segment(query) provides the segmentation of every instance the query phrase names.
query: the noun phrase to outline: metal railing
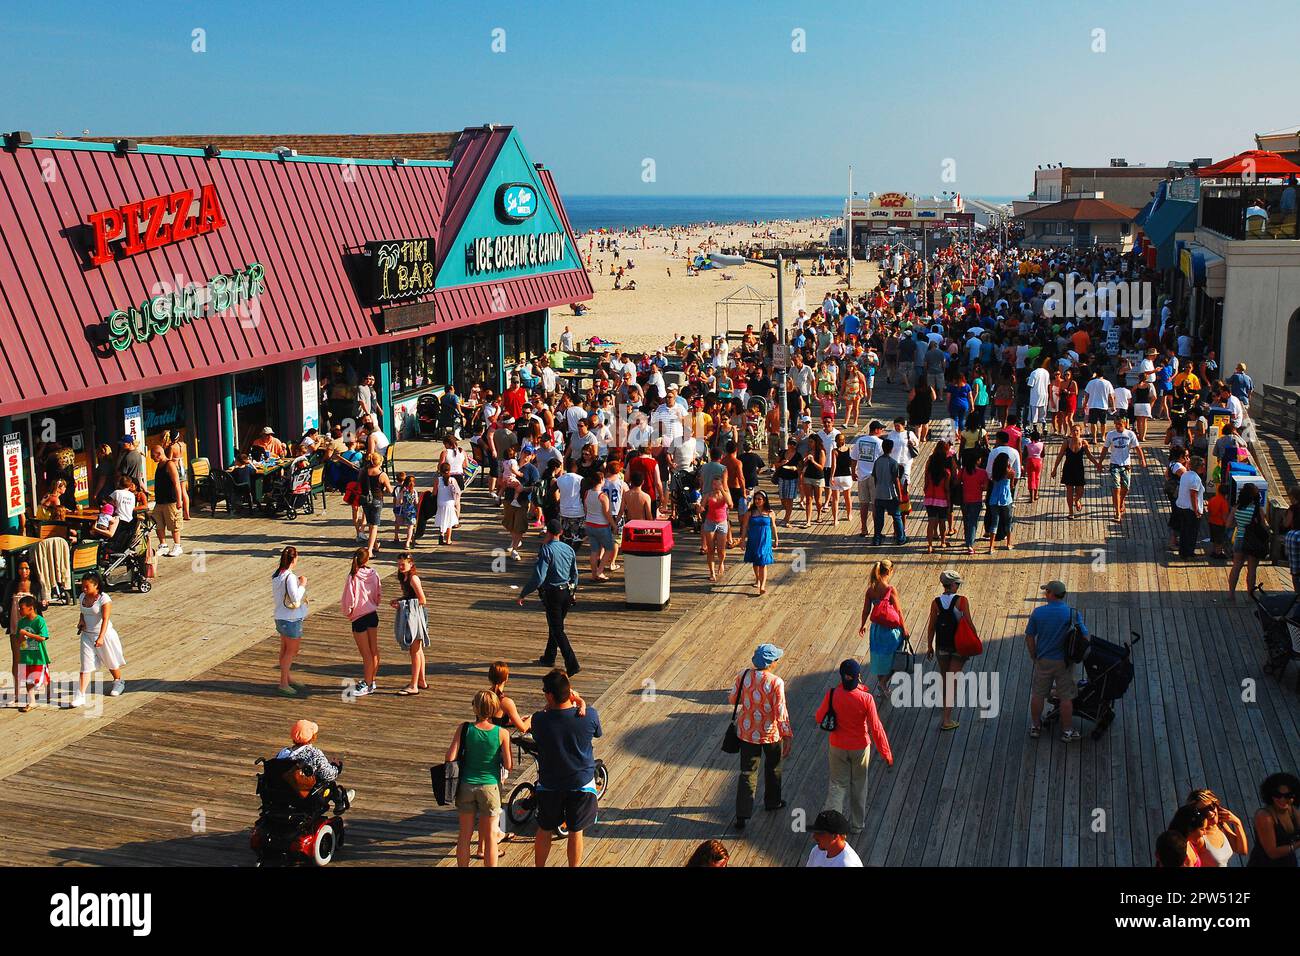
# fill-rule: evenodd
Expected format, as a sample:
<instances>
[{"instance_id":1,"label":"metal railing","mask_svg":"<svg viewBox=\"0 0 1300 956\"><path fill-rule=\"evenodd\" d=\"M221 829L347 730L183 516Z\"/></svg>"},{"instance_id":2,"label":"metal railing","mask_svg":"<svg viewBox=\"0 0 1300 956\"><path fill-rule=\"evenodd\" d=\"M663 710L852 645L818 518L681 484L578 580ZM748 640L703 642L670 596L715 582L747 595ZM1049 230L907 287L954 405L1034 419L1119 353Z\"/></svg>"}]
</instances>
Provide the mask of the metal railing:
<instances>
[{"instance_id":1,"label":"metal railing","mask_svg":"<svg viewBox=\"0 0 1300 956\"><path fill-rule=\"evenodd\" d=\"M1258 407L1251 412L1257 424L1274 434L1294 440L1300 440L1300 390L1265 384L1256 394L1257 401L1251 404Z\"/></svg>"}]
</instances>

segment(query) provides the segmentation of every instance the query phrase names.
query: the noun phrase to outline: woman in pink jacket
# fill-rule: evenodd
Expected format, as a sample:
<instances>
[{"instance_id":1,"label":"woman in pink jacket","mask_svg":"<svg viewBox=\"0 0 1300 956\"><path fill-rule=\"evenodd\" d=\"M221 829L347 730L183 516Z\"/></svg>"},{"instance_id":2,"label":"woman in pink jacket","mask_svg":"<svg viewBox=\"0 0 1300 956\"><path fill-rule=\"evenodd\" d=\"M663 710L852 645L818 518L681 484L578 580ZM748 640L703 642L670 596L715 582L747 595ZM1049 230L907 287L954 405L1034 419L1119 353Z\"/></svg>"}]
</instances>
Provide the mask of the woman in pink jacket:
<instances>
[{"instance_id":1,"label":"woman in pink jacket","mask_svg":"<svg viewBox=\"0 0 1300 956\"><path fill-rule=\"evenodd\" d=\"M378 634L378 607L381 596L380 575L369 566L370 554L368 548L360 548L355 551L350 573L345 583L341 604L342 610L351 622L352 632L363 661L363 678L356 686L354 692L356 697L366 696L376 691L375 681L379 664Z\"/></svg>"}]
</instances>

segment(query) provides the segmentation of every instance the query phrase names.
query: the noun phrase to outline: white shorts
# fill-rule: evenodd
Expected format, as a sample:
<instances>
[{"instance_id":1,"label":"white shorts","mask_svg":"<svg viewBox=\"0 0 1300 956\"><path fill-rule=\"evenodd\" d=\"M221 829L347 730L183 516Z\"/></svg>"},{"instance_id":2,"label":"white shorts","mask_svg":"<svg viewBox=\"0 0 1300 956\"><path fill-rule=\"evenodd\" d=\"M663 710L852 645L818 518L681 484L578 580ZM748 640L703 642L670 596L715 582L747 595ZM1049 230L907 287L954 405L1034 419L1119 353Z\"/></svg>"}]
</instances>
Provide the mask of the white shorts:
<instances>
[{"instance_id":1,"label":"white shorts","mask_svg":"<svg viewBox=\"0 0 1300 956\"><path fill-rule=\"evenodd\" d=\"M850 476L832 476L832 490L836 492L843 492L852 490L854 479Z\"/></svg>"},{"instance_id":2,"label":"white shorts","mask_svg":"<svg viewBox=\"0 0 1300 956\"><path fill-rule=\"evenodd\" d=\"M84 673L91 673L100 668L108 670L119 669L126 664L119 635L110 625L101 647L94 646L98 636L84 631L81 636L80 661L80 670Z\"/></svg>"}]
</instances>

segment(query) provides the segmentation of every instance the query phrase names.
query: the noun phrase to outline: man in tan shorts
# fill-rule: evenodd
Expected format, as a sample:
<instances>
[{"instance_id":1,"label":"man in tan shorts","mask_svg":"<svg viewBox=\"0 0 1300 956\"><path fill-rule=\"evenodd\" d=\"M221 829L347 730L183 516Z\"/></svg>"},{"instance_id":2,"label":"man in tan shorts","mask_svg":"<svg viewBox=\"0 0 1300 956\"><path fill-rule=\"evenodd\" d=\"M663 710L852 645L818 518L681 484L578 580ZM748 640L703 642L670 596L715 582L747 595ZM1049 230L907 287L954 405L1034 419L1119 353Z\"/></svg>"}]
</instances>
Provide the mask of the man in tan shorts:
<instances>
[{"instance_id":1,"label":"man in tan shorts","mask_svg":"<svg viewBox=\"0 0 1300 956\"><path fill-rule=\"evenodd\" d=\"M1054 579L1040 587L1046 601L1031 613L1026 628L1026 644L1033 666L1030 707L1032 724L1029 733L1032 738L1041 737L1044 702L1054 689L1059 700L1062 740L1066 742L1077 742L1082 736L1072 727L1073 701L1077 694L1073 663L1069 661L1066 653L1067 637L1072 626L1077 624L1085 640L1089 635L1080 615L1065 602L1067 590L1063 582Z\"/></svg>"}]
</instances>

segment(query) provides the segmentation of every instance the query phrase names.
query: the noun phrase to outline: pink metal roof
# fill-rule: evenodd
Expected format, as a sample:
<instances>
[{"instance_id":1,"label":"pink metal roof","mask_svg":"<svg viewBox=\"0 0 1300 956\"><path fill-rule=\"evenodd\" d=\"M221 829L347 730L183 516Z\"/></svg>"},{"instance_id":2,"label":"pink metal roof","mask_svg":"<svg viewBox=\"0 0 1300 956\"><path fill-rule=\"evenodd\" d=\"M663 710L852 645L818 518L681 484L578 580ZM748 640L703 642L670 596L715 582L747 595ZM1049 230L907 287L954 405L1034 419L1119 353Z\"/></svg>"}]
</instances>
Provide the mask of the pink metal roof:
<instances>
[{"instance_id":1,"label":"pink metal roof","mask_svg":"<svg viewBox=\"0 0 1300 956\"><path fill-rule=\"evenodd\" d=\"M588 298L593 291L584 271L578 270L437 291L435 323L388 336L379 331L376 308L362 305L344 261L372 239L455 235L449 220L464 216L509 130L463 137L457 148L458 166L285 162L227 156L213 160L176 150L118 155L98 149L25 147L0 152L0 414L14 414L272 364L485 321ZM184 188L197 188L215 183L227 224L226 228L89 269L79 251L88 214ZM255 323L231 314L199 320L119 352L97 345L90 336L112 311L136 306L158 292L157 283L200 283L256 262L266 267L265 287ZM549 173L542 173L553 202L561 206Z\"/></svg>"}]
</instances>

